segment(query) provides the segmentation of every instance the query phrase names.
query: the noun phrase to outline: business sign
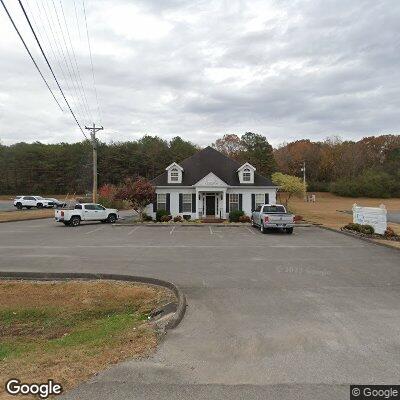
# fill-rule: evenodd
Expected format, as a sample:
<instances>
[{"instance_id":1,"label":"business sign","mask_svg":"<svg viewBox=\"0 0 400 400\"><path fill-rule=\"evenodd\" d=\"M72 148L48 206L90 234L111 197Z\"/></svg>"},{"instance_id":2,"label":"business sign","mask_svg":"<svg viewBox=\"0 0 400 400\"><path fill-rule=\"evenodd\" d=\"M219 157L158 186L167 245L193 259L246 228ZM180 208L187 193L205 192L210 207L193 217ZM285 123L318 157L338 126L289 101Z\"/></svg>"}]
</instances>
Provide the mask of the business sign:
<instances>
[{"instance_id":1,"label":"business sign","mask_svg":"<svg viewBox=\"0 0 400 400\"><path fill-rule=\"evenodd\" d=\"M353 223L356 223L364 225L371 225L374 229L376 234L384 234L387 228L387 212L386 207L382 204L378 207L362 207L354 204L352 209L353 211Z\"/></svg>"}]
</instances>

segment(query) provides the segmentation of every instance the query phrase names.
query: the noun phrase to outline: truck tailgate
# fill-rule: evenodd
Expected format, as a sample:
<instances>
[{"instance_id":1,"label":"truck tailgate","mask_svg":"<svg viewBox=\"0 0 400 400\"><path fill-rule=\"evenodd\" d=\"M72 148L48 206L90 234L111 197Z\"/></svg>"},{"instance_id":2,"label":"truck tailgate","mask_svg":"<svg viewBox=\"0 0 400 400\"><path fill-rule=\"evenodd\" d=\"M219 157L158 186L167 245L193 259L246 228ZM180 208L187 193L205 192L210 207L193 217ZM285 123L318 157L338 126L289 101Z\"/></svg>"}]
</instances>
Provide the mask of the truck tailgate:
<instances>
[{"instance_id":1,"label":"truck tailgate","mask_svg":"<svg viewBox=\"0 0 400 400\"><path fill-rule=\"evenodd\" d=\"M267 214L269 218L269 222L275 224L289 224L293 223L293 215L289 214Z\"/></svg>"}]
</instances>

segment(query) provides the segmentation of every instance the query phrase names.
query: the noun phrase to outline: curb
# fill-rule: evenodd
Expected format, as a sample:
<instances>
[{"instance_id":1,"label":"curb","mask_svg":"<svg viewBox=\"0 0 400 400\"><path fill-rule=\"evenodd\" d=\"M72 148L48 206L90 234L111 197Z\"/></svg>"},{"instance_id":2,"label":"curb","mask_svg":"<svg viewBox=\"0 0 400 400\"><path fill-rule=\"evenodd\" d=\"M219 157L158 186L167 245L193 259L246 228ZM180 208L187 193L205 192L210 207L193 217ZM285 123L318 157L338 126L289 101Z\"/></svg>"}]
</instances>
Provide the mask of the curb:
<instances>
[{"instance_id":1,"label":"curb","mask_svg":"<svg viewBox=\"0 0 400 400\"><path fill-rule=\"evenodd\" d=\"M6 223L17 222L30 221L46 219L54 219L54 217L50 217L47 216L43 217L30 218L22 219L14 219L6 221L0 221L0 223Z\"/></svg>"},{"instance_id":2,"label":"curb","mask_svg":"<svg viewBox=\"0 0 400 400\"><path fill-rule=\"evenodd\" d=\"M343 231L328 227L320 225L314 225L317 227L326 230L342 234L343 235L361 240L367 242L380 246L392 249L399 251L400 249L400 248L391 245L383 242L373 240L373 239L352 234L353 233Z\"/></svg>"},{"instance_id":3,"label":"curb","mask_svg":"<svg viewBox=\"0 0 400 400\"><path fill-rule=\"evenodd\" d=\"M60 280L64 281L71 280L110 280L142 283L165 287L173 291L177 298L178 303L176 312L174 314L169 320L165 327L168 329L172 329L178 326L185 314L187 304L185 295L177 286L170 282L155 278L115 274L105 274L101 273L97 274L93 273L60 273L24 272L0 271L0 279L11 279L34 280L40 280L44 281L55 280Z\"/></svg>"}]
</instances>

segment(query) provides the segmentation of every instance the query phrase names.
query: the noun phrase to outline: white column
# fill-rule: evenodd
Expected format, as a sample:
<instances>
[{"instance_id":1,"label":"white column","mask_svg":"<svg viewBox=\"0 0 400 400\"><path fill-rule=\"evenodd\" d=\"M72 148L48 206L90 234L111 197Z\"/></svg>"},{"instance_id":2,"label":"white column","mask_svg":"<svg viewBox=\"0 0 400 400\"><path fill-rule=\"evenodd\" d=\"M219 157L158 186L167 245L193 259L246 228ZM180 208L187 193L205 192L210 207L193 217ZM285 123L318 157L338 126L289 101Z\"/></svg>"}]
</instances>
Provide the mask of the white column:
<instances>
[{"instance_id":1,"label":"white column","mask_svg":"<svg viewBox=\"0 0 400 400\"><path fill-rule=\"evenodd\" d=\"M201 200L199 198L199 191L196 187L196 210L195 219L199 219L199 211L201 204L200 205Z\"/></svg>"},{"instance_id":2,"label":"white column","mask_svg":"<svg viewBox=\"0 0 400 400\"><path fill-rule=\"evenodd\" d=\"M222 203L221 208L222 206L222 210L221 214L223 220L224 219L226 218L226 189L223 189Z\"/></svg>"}]
</instances>

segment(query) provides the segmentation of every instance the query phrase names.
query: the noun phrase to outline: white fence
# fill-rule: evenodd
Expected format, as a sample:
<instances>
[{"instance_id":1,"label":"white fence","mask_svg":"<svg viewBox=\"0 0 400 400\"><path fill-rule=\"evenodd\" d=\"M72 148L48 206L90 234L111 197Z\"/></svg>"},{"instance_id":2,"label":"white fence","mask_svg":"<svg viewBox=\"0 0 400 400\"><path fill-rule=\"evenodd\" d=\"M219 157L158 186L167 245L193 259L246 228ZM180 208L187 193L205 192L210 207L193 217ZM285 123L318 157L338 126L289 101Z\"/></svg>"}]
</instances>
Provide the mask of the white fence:
<instances>
[{"instance_id":1,"label":"white fence","mask_svg":"<svg viewBox=\"0 0 400 400\"><path fill-rule=\"evenodd\" d=\"M362 207L354 204L352 209L353 211L353 222L360 224L366 224L370 225L374 227L375 233L379 234L383 234L387 228L387 212L386 207L382 204L378 207Z\"/></svg>"}]
</instances>

